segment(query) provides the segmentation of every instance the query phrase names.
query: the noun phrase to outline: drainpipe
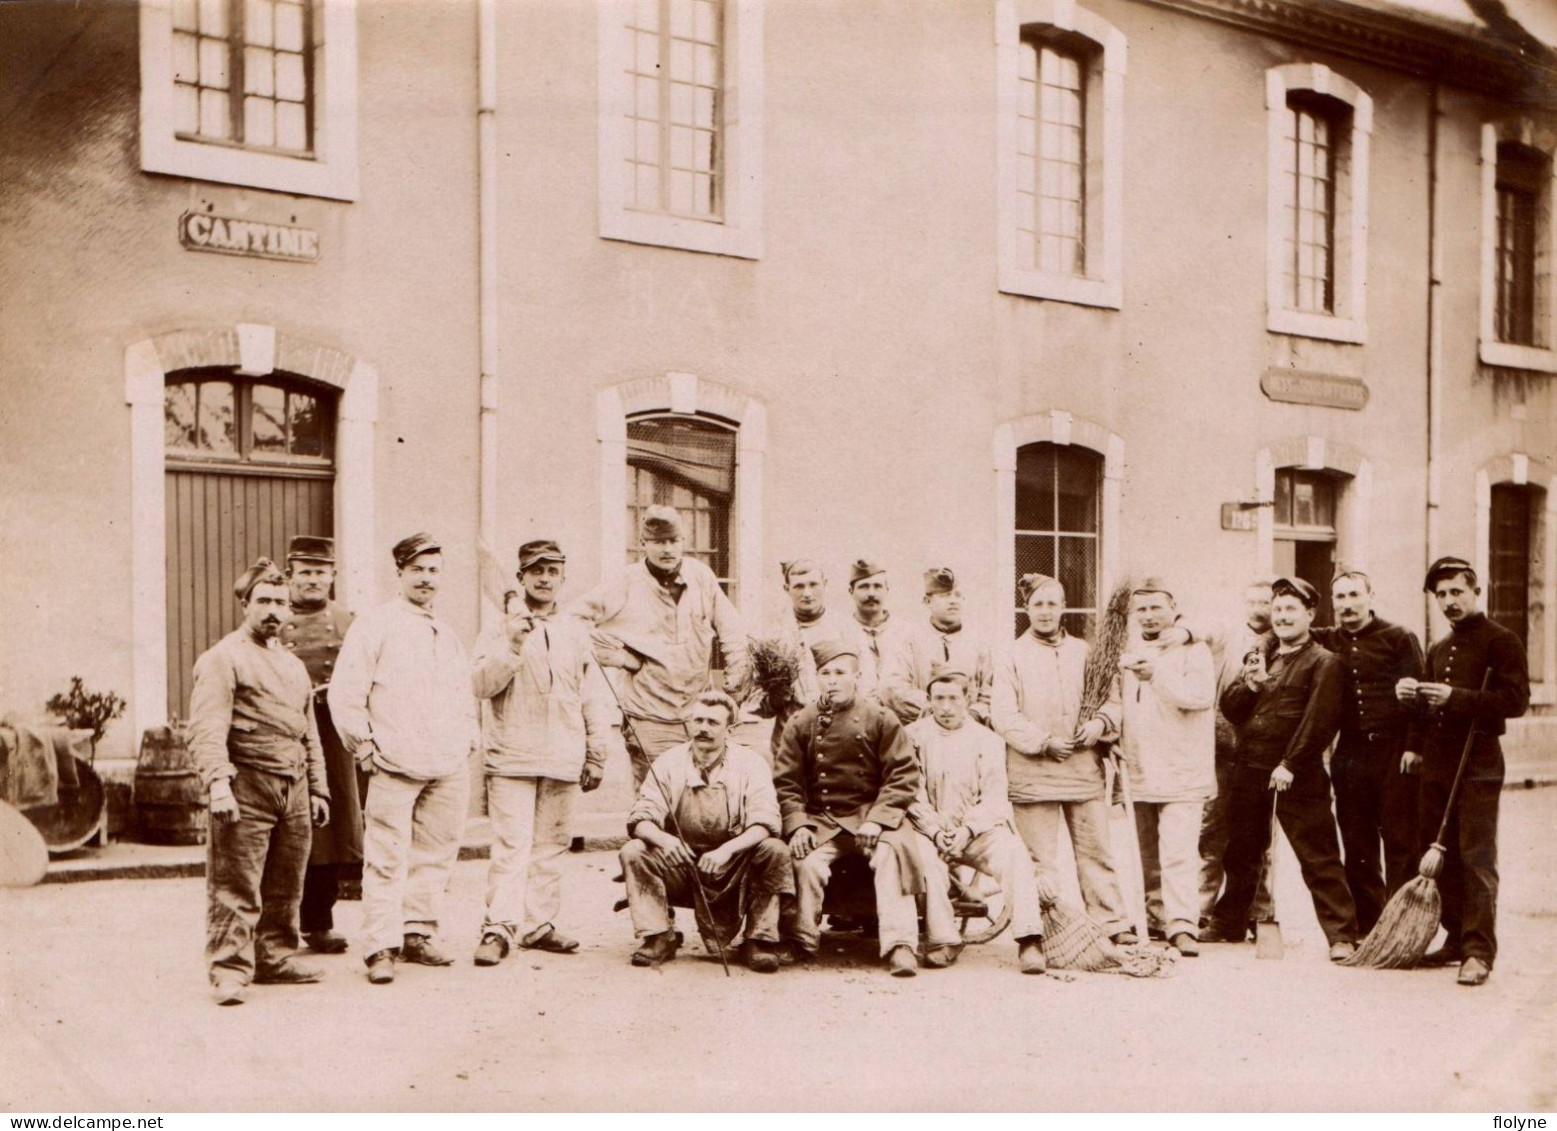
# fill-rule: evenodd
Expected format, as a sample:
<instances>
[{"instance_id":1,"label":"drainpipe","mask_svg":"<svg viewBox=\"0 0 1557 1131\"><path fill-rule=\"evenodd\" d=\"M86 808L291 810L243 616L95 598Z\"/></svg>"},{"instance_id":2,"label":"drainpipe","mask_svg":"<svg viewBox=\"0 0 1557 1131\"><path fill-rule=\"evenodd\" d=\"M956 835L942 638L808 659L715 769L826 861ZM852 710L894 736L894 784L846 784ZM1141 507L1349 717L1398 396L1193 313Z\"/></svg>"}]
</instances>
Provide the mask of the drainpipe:
<instances>
[{"instance_id":1,"label":"drainpipe","mask_svg":"<svg viewBox=\"0 0 1557 1131\"><path fill-rule=\"evenodd\" d=\"M478 110L479 320L480 412L478 566L478 599L480 623L484 629L501 613L496 606L498 595L487 593L486 579L493 573L498 521L497 485L499 437L497 351L497 127L496 30L497 0L478 0Z\"/></svg>"},{"instance_id":2,"label":"drainpipe","mask_svg":"<svg viewBox=\"0 0 1557 1131\"><path fill-rule=\"evenodd\" d=\"M1425 550L1422 566L1424 575L1427 566L1438 555L1440 518L1443 384L1442 298L1443 254L1439 231L1440 203L1440 84L1435 77L1431 87L1428 127L1428 236L1429 268L1427 322L1427 428ZM1432 622L1433 598L1424 596L1424 640L1428 639Z\"/></svg>"}]
</instances>

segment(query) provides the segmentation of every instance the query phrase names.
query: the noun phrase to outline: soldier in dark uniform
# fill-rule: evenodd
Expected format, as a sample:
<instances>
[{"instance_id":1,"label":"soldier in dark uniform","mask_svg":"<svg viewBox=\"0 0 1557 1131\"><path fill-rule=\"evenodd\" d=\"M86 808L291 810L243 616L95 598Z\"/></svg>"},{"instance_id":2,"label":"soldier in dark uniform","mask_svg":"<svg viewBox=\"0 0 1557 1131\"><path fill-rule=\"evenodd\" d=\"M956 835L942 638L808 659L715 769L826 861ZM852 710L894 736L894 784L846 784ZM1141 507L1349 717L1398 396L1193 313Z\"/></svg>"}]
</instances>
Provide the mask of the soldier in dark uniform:
<instances>
[{"instance_id":1,"label":"soldier in dark uniform","mask_svg":"<svg viewBox=\"0 0 1557 1131\"><path fill-rule=\"evenodd\" d=\"M356 765L334 728L325 695L342 642L353 615L329 597L335 578L334 539L302 535L291 538L287 552L286 572L293 618L283 629L282 642L305 664L314 688L314 709L323 748L332 807L331 823L314 834L304 885L300 913L301 936L311 949L320 953L344 953L348 939L334 931L333 912L342 867L362 862L363 820Z\"/></svg>"},{"instance_id":2,"label":"soldier in dark uniform","mask_svg":"<svg viewBox=\"0 0 1557 1131\"><path fill-rule=\"evenodd\" d=\"M834 861L853 852L867 857L873 872L881 951L893 976L913 976L919 931L914 897L930 884L947 885L944 868L932 844L904 819L920 790L921 773L913 745L893 712L857 694L859 659L854 648L837 641L821 641L812 646L821 692L819 699L798 711L786 726L775 762L774 779L784 830L794 858L796 897L783 911L781 929L788 947L783 957L810 960L819 948L821 903ZM928 899L926 965L946 966L960 937L947 900Z\"/></svg>"},{"instance_id":3,"label":"soldier in dark uniform","mask_svg":"<svg viewBox=\"0 0 1557 1131\"><path fill-rule=\"evenodd\" d=\"M1423 753L1419 834L1425 839L1436 835L1468 734L1476 732L1458 799L1445 836L1446 855L1440 881L1445 944L1425 957L1424 964L1460 964L1459 984L1477 986L1487 981L1496 956L1495 920L1498 885L1496 846L1499 801L1504 777L1504 762L1499 740L1507 719L1522 716L1529 706L1529 684L1525 645L1514 632L1491 621L1479 608L1480 590L1474 568L1461 558L1441 557L1426 572L1425 590L1433 595L1452 631L1429 649L1426 681L1401 680L1396 693L1414 711L1408 748Z\"/></svg>"}]
</instances>

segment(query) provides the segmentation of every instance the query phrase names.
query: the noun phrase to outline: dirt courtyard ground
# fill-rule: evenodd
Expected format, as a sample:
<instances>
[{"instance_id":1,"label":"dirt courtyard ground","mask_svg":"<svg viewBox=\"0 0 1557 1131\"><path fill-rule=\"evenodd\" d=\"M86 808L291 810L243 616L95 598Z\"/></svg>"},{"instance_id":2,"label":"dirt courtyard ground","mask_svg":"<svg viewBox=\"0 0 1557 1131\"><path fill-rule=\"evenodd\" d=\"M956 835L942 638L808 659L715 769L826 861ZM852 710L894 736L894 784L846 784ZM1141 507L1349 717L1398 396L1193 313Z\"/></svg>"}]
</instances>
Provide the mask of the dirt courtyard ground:
<instances>
[{"instance_id":1,"label":"dirt courtyard ground","mask_svg":"<svg viewBox=\"0 0 1557 1131\"><path fill-rule=\"evenodd\" d=\"M1073 981L1018 976L1009 937L967 951L956 967L896 981L859 945L815 968L762 976L737 967L729 980L695 943L659 972L629 967L630 925L610 908L620 892L611 853L569 856L564 928L584 941L574 957L521 952L493 970L469 964L479 924L486 862L461 863L447 901L443 942L460 960L452 969L403 968L392 987L369 986L358 953L322 959L328 978L320 986L252 988L247 1005L222 1010L210 1002L201 961L203 882L195 879L98 881L0 893L0 1094L9 1113L363 1110L1357 1110L1544 1111L1557 1102L1557 788L1504 793L1499 966L1482 990L1455 987L1453 970L1372 972L1332 968L1292 858L1284 853L1277 881L1289 951L1284 962L1258 962L1251 946L1211 946L1163 980L1080 974ZM360 904L341 904L339 923L354 932Z\"/></svg>"}]
</instances>

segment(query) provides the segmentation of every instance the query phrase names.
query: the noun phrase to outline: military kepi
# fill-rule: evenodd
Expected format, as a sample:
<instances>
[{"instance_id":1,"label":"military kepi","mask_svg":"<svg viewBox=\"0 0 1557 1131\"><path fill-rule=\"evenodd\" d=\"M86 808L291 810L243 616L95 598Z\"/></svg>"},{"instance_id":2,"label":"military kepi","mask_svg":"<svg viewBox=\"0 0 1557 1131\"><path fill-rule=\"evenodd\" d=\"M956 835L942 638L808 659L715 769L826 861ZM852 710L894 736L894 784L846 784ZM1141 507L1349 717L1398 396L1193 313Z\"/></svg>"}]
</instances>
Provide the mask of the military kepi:
<instances>
[{"instance_id":1,"label":"military kepi","mask_svg":"<svg viewBox=\"0 0 1557 1131\"><path fill-rule=\"evenodd\" d=\"M442 549L441 545L430 533L420 532L409 536L396 543L392 549L392 555L397 569L402 569L418 556L429 553L441 553Z\"/></svg>"},{"instance_id":2,"label":"military kepi","mask_svg":"<svg viewBox=\"0 0 1557 1131\"><path fill-rule=\"evenodd\" d=\"M331 538L307 535L296 535L289 541L286 557L287 562L296 560L328 563L332 564L336 561L334 540Z\"/></svg>"},{"instance_id":3,"label":"military kepi","mask_svg":"<svg viewBox=\"0 0 1557 1131\"><path fill-rule=\"evenodd\" d=\"M1308 609L1316 609L1319 599L1319 593L1312 584L1299 577L1279 577L1272 583L1271 590L1273 599L1285 595L1297 597Z\"/></svg>"},{"instance_id":4,"label":"military kepi","mask_svg":"<svg viewBox=\"0 0 1557 1131\"><path fill-rule=\"evenodd\" d=\"M547 539L528 541L519 547L518 554L518 569L521 574L538 564L549 562L566 563L566 558L555 540Z\"/></svg>"},{"instance_id":5,"label":"military kepi","mask_svg":"<svg viewBox=\"0 0 1557 1131\"><path fill-rule=\"evenodd\" d=\"M1462 558L1450 555L1441 557L1432 563L1427 572L1424 583L1424 591L1429 593L1433 591L1438 581L1444 576L1456 573L1464 573L1469 576L1472 587L1477 586L1477 575L1473 566Z\"/></svg>"},{"instance_id":6,"label":"military kepi","mask_svg":"<svg viewBox=\"0 0 1557 1131\"><path fill-rule=\"evenodd\" d=\"M285 584L285 579L273 561L267 558L259 558L234 582L233 591L238 600L246 603L253 589L262 582L270 584Z\"/></svg>"},{"instance_id":7,"label":"military kepi","mask_svg":"<svg viewBox=\"0 0 1557 1131\"><path fill-rule=\"evenodd\" d=\"M640 526L641 536L645 541L662 541L678 539L682 536L680 516L674 508L661 505L653 505L646 508L642 514Z\"/></svg>"},{"instance_id":8,"label":"military kepi","mask_svg":"<svg viewBox=\"0 0 1557 1131\"><path fill-rule=\"evenodd\" d=\"M811 647L812 656L818 669L824 666L840 656L847 655L858 657L858 652L856 648L837 639L829 639L816 642Z\"/></svg>"}]
</instances>

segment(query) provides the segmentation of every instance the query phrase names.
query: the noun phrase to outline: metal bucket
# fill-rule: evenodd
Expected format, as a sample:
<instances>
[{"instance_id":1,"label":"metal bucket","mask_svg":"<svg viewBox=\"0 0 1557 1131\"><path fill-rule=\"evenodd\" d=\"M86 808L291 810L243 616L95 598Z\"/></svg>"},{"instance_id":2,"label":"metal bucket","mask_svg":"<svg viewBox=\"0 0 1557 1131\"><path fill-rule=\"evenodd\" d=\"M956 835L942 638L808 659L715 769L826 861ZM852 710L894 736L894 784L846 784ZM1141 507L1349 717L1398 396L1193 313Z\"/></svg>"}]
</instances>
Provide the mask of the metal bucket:
<instances>
[{"instance_id":1,"label":"metal bucket","mask_svg":"<svg viewBox=\"0 0 1557 1131\"><path fill-rule=\"evenodd\" d=\"M144 843L172 845L198 845L207 841L209 817L206 791L181 733L166 727L150 728L144 733L134 779L134 806L139 839Z\"/></svg>"}]
</instances>

